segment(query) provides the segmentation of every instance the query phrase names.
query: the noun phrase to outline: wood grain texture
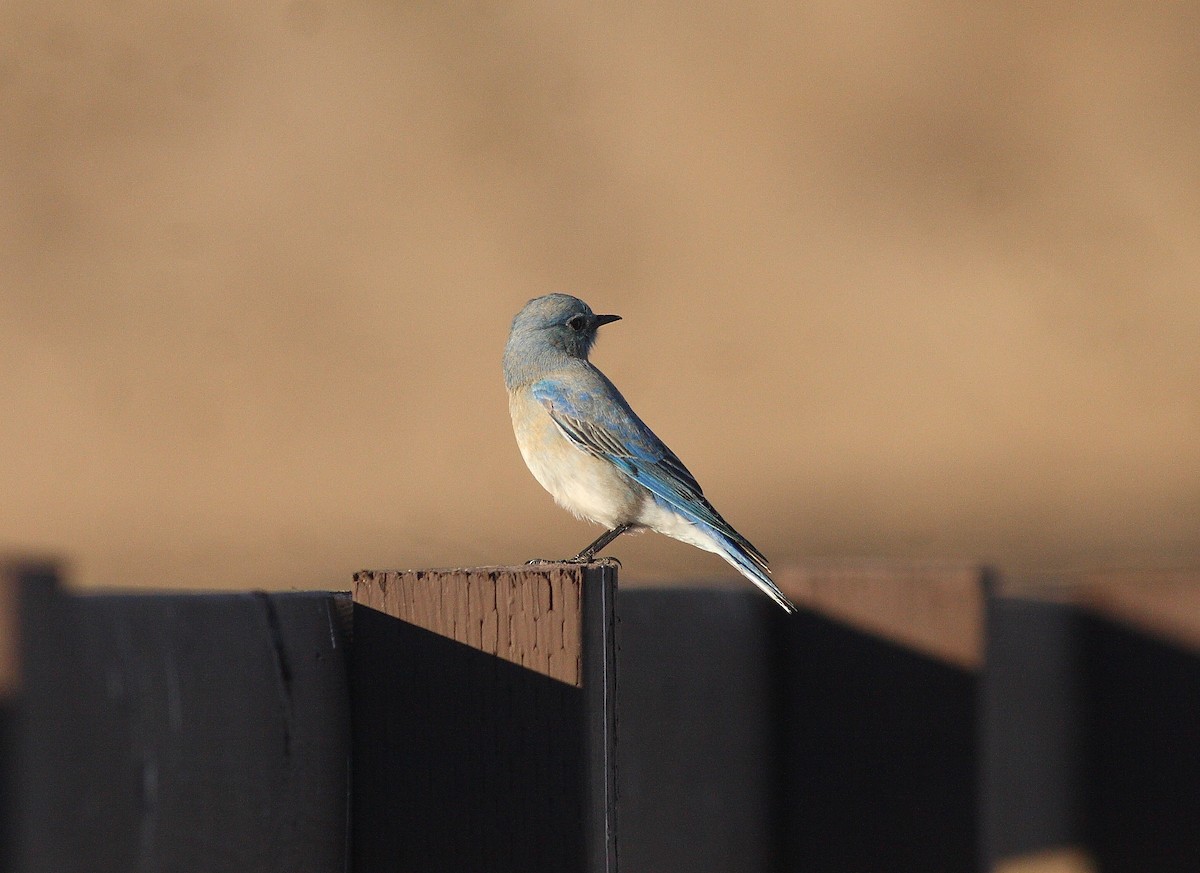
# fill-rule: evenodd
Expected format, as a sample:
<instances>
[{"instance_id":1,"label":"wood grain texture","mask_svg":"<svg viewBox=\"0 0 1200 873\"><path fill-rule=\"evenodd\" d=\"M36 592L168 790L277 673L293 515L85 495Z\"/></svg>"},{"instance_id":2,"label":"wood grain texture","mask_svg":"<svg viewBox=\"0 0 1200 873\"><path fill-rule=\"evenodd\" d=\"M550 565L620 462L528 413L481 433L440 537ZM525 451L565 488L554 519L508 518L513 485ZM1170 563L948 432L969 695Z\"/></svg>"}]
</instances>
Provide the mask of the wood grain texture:
<instances>
[{"instance_id":1,"label":"wood grain texture","mask_svg":"<svg viewBox=\"0 0 1200 873\"><path fill-rule=\"evenodd\" d=\"M360 571L354 575L354 602L577 687L582 685L582 599L584 568L578 565L557 564L532 567L389 571Z\"/></svg>"},{"instance_id":2,"label":"wood grain texture","mask_svg":"<svg viewBox=\"0 0 1200 873\"><path fill-rule=\"evenodd\" d=\"M797 604L969 670L978 670L983 662L984 620L984 571L976 566L964 565L868 563L802 565L781 570L775 577L781 589Z\"/></svg>"},{"instance_id":3,"label":"wood grain texture","mask_svg":"<svg viewBox=\"0 0 1200 873\"><path fill-rule=\"evenodd\" d=\"M358 573L354 580L354 644L351 650L353 865L357 871L533 873L616 873L615 616L616 570L608 566L548 565L524 567Z\"/></svg>"}]
</instances>

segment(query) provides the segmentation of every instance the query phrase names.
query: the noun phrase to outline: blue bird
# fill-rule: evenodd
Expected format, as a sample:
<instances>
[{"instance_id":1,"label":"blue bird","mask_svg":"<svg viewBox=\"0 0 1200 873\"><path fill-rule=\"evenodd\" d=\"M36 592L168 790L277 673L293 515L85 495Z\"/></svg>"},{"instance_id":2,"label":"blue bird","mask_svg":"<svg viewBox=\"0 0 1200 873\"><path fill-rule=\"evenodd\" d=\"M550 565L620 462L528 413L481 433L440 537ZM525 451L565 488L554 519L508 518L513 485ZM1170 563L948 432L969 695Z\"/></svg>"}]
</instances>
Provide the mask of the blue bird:
<instances>
[{"instance_id":1,"label":"blue bird","mask_svg":"<svg viewBox=\"0 0 1200 873\"><path fill-rule=\"evenodd\" d=\"M607 531L571 560L586 562L623 533L650 529L721 556L789 613L796 609L771 580L766 557L722 518L704 496L696 479L671 450L642 422L609 379L587 359L599 326L619 320L617 315L596 315L585 302L565 294L551 294L530 300L514 318L502 360L513 425L520 452L533 475L560 505L577 516L603 525Z\"/></svg>"}]
</instances>

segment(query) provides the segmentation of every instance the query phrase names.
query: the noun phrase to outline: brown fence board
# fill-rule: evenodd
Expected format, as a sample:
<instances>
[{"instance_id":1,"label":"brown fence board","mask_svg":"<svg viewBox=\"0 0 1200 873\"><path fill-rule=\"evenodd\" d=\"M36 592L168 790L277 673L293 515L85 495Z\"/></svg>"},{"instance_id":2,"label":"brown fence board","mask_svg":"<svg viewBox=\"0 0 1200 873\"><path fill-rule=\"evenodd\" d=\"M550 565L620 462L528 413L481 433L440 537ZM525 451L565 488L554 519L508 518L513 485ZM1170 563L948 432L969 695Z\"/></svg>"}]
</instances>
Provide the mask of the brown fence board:
<instances>
[{"instance_id":1,"label":"brown fence board","mask_svg":"<svg viewBox=\"0 0 1200 873\"><path fill-rule=\"evenodd\" d=\"M403 869L409 873L450 870L613 873L616 869L615 702L616 684L614 605L616 572L608 566L557 564L532 567L358 573L355 580L355 639L352 676L354 708L354 860L357 873Z\"/></svg>"}]
</instances>

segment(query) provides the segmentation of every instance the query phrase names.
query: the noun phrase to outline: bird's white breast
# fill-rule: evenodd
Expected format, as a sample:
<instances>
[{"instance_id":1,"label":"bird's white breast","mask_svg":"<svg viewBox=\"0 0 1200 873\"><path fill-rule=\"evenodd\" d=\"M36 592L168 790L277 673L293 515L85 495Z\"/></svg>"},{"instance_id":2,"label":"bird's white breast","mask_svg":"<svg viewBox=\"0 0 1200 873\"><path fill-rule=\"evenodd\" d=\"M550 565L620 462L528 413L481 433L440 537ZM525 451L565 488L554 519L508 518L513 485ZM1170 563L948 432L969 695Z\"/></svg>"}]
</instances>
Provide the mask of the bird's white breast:
<instances>
[{"instance_id":1,"label":"bird's white breast","mask_svg":"<svg viewBox=\"0 0 1200 873\"><path fill-rule=\"evenodd\" d=\"M529 388L515 388L510 395L510 412L517 442L523 458L534 477L554 498L557 503L577 516L594 521L611 529L621 524L637 521L646 495L645 489L621 473L609 463L586 453L568 440L557 427L545 409L532 395Z\"/></svg>"}]
</instances>

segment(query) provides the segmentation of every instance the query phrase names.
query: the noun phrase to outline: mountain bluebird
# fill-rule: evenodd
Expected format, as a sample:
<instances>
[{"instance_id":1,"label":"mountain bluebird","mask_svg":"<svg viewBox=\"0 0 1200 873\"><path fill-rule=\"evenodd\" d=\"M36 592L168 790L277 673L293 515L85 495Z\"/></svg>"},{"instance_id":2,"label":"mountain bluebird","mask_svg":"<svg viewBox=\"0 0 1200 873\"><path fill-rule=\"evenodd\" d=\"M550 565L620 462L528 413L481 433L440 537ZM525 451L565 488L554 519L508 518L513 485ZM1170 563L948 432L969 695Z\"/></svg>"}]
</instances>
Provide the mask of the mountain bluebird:
<instances>
[{"instance_id":1,"label":"mountain bluebird","mask_svg":"<svg viewBox=\"0 0 1200 873\"><path fill-rule=\"evenodd\" d=\"M570 561L587 561L624 532L650 529L720 555L788 612L796 609L771 580L767 559L719 515L703 494L699 483L673 452L641 421L609 379L587 360L600 326L620 319L614 315L595 315L586 303L566 294L552 294L530 300L514 318L504 354L504 372L514 430L522 456L533 475L560 505L577 515L603 525L607 531Z\"/></svg>"}]
</instances>

